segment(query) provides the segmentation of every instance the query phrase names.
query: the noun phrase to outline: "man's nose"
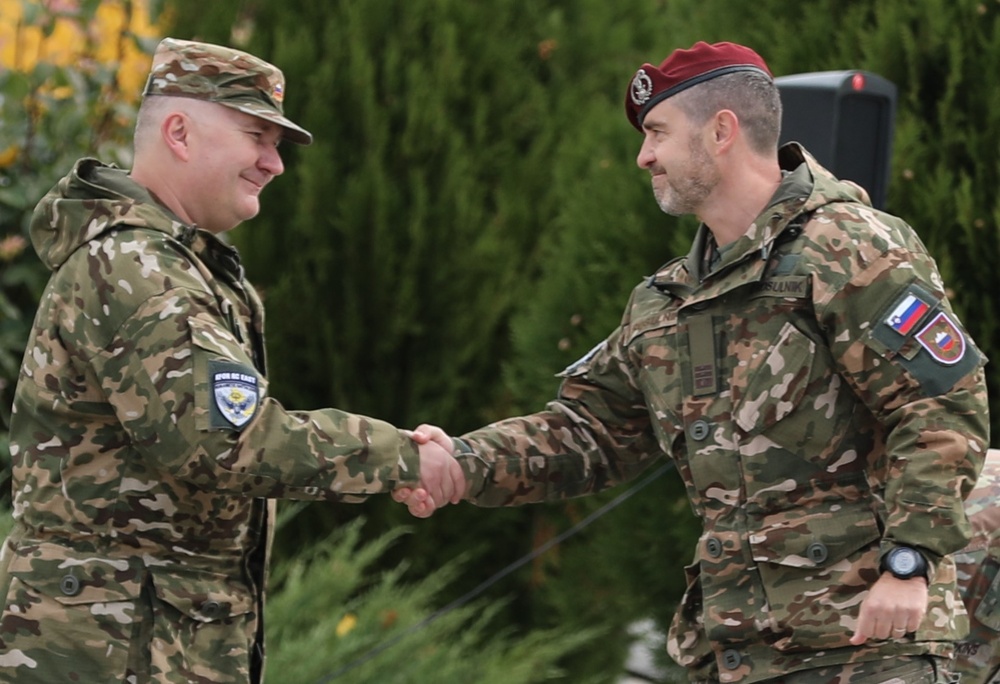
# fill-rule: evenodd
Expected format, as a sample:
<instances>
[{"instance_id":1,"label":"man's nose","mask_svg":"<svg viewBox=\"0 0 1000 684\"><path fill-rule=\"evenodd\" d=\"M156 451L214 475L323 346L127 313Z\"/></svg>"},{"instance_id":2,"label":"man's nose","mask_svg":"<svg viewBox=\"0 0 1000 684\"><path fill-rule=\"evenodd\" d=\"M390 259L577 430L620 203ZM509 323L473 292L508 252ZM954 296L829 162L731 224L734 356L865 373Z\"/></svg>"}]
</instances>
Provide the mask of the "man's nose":
<instances>
[{"instance_id":1,"label":"man's nose","mask_svg":"<svg viewBox=\"0 0 1000 684\"><path fill-rule=\"evenodd\" d=\"M285 170L277 147L267 146L261 156L259 163L261 167L273 176L280 175Z\"/></svg>"},{"instance_id":2,"label":"man's nose","mask_svg":"<svg viewBox=\"0 0 1000 684\"><path fill-rule=\"evenodd\" d=\"M650 146L645 140L640 147L636 160L637 165L642 169L649 169L655 161L655 155L653 154L651 144Z\"/></svg>"}]
</instances>

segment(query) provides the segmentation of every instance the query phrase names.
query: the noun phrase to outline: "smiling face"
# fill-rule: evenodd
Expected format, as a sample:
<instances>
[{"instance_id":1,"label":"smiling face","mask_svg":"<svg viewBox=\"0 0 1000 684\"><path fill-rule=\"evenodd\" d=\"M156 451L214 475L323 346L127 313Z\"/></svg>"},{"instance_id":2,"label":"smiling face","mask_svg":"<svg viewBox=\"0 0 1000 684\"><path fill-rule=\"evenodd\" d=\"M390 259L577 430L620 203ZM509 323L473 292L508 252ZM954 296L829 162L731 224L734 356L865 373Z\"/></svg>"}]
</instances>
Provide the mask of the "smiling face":
<instances>
[{"instance_id":1,"label":"smiling face","mask_svg":"<svg viewBox=\"0 0 1000 684\"><path fill-rule=\"evenodd\" d=\"M651 182L655 198L663 211L671 215L700 214L707 200L719 183L720 175L718 168L706 149L704 138L705 127L695 126L684 112L668 99L658 104L649 111L643 122L644 139L637 158L637 164L651 173Z\"/></svg>"},{"instance_id":2,"label":"smiling face","mask_svg":"<svg viewBox=\"0 0 1000 684\"><path fill-rule=\"evenodd\" d=\"M256 215L260 209L259 195L265 186L284 169L277 147L282 138L282 128L276 124L215 103L197 103L206 105L190 121L190 182L187 188L187 208L191 218L200 228L216 233L223 232Z\"/></svg>"}]
</instances>

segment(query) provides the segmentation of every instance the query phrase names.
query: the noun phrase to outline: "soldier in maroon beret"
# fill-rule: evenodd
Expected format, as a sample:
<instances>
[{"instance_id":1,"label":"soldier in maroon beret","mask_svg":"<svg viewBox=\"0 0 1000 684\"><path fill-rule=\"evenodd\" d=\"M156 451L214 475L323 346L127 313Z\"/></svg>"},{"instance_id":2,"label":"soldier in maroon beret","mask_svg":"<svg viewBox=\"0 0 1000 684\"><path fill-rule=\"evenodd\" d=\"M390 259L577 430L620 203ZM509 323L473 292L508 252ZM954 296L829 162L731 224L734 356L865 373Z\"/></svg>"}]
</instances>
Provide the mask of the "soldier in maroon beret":
<instances>
[{"instance_id":1,"label":"soldier in maroon beret","mask_svg":"<svg viewBox=\"0 0 1000 684\"><path fill-rule=\"evenodd\" d=\"M650 174L653 193L664 213L696 216L701 222L688 256L670 261L634 289L620 325L583 358L563 371L558 398L537 414L504 420L451 440L441 429L422 425L419 433L454 451L466 471L469 501L481 506L509 506L589 494L633 478L660 457L673 459L704 530L687 569L688 586L668 635L668 651L695 682L810 684L938 683L948 681L948 663L969 623L956 584L954 553L969 541L970 525L962 505L977 480L990 439L983 357L950 306L938 268L911 227L899 218L875 209L859 186L836 178L795 142L779 147L781 97L761 55L744 45L700 43L674 52L658 66L644 64L630 77L624 102L629 123L643 134L636 163ZM394 494L417 515L428 515L435 506L419 490Z\"/></svg>"}]
</instances>

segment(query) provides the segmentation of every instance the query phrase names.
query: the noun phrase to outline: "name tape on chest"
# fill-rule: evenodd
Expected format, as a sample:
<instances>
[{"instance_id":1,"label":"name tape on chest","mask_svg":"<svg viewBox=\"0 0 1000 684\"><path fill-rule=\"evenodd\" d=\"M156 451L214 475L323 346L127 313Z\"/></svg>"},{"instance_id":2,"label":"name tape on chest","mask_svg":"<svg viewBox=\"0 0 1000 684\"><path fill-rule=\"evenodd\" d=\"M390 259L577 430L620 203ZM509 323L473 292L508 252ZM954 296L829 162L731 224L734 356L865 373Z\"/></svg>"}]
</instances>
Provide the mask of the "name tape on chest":
<instances>
[{"instance_id":1,"label":"name tape on chest","mask_svg":"<svg viewBox=\"0 0 1000 684\"><path fill-rule=\"evenodd\" d=\"M760 282L756 287L753 297L775 297L804 299L811 296L810 277L805 275L789 275L785 276L775 276Z\"/></svg>"}]
</instances>

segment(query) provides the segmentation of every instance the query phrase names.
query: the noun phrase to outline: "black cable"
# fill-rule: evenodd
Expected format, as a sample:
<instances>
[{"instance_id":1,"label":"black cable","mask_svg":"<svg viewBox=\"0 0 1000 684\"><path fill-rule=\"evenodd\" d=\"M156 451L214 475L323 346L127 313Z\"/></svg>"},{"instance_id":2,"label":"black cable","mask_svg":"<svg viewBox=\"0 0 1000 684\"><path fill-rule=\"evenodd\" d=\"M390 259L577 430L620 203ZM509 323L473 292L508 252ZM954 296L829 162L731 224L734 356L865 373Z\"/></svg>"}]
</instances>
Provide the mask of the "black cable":
<instances>
[{"instance_id":1,"label":"black cable","mask_svg":"<svg viewBox=\"0 0 1000 684\"><path fill-rule=\"evenodd\" d=\"M673 468L673 462L668 460L665 464L623 493L559 535L551 539L534 550L501 570L465 594L413 625L375 647L363 655L323 678L316 684L325 684L371 660L378 655L387 650L411 634L426 627L435 621L472 600L498 581L525 565L558 544L573 536L610 511Z\"/></svg>"}]
</instances>

